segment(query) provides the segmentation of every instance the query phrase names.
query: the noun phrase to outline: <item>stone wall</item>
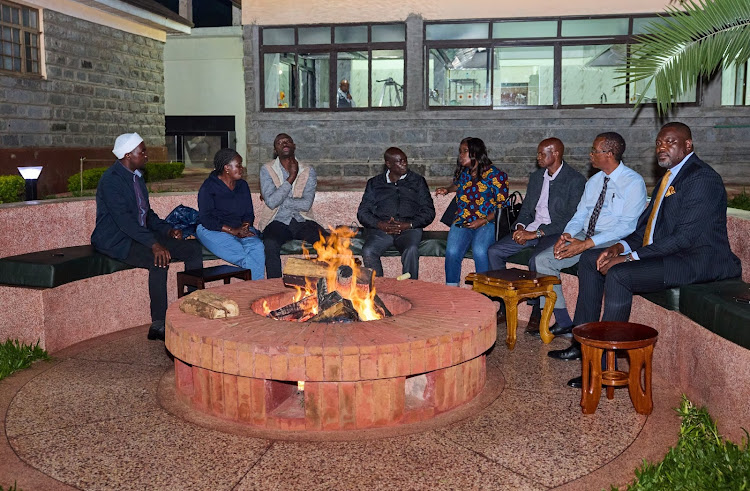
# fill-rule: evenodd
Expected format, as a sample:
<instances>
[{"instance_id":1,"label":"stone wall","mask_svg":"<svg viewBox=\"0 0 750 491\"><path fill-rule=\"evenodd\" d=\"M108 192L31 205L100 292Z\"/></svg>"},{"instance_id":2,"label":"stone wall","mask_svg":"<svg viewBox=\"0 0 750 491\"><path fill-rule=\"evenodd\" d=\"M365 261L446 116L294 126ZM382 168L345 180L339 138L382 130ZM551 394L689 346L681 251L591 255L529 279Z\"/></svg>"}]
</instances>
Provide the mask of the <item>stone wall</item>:
<instances>
[{"instance_id":1,"label":"stone wall","mask_svg":"<svg viewBox=\"0 0 750 491\"><path fill-rule=\"evenodd\" d=\"M34 164L26 160L21 163L10 162L12 150L24 148L89 149L88 158L97 158L97 150L111 149L116 136L125 132L136 131L143 136L148 146L164 148L164 96L163 53L164 43L59 13L49 9L43 9L45 52L47 79L0 75L0 150L5 158L0 158L0 174L16 173L15 166ZM40 188L45 186L45 178L59 181L67 176L56 176L61 172L51 172L53 166L68 166L69 162L63 163L44 161L45 169L40 179ZM65 169L68 176L77 172L78 162L76 158L72 169ZM105 153L107 160L113 156Z\"/></svg>"},{"instance_id":2,"label":"stone wall","mask_svg":"<svg viewBox=\"0 0 750 491\"><path fill-rule=\"evenodd\" d=\"M464 137L473 136L484 139L494 164L508 172L512 181L524 180L535 168L536 146L543 139L554 135L566 144L565 159L585 174L590 173L589 150L596 135L605 131L617 131L623 135L628 146L623 161L643 175L648 184L654 183L661 174L655 161L653 143L660 126L670 120L683 121L692 128L696 153L721 173L726 183L747 183L750 179L750 163L743 142L750 139L750 107L720 107L720 79L703 85L700 105L682 107L668 118L660 119L651 106L636 111L631 108L508 109L499 110L429 109L424 97L423 43L423 22L419 16L411 15L407 20L407 72L406 111L308 112L261 112L259 94L261 80L258 56L259 27L250 25L244 27L247 133L247 161L250 174L257 172L257 165L270 159L273 139L278 132L287 132L295 139L299 158L314 165L320 176L349 176L352 180L374 175L382 169L382 154L388 146L398 146L406 152L411 167L429 178L448 178L454 170L459 141Z\"/></svg>"}]
</instances>

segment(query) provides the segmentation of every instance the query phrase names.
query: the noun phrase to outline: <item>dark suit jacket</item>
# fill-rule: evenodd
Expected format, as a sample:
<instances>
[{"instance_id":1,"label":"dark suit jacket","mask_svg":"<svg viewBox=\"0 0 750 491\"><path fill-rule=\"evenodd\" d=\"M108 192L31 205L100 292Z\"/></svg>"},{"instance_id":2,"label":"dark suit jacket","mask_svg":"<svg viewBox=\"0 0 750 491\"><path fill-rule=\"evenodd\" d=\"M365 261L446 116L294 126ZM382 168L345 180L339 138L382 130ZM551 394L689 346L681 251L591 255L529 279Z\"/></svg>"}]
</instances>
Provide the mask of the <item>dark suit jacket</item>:
<instances>
[{"instance_id":1,"label":"dark suit jacket","mask_svg":"<svg viewBox=\"0 0 750 491\"><path fill-rule=\"evenodd\" d=\"M145 228L139 225L138 218L138 208L133 181L133 175L118 160L103 174L98 184L96 195L97 212L96 217L96 225L91 237L91 243L98 251L111 257L124 260L127 256L133 241L139 242L149 248L158 242L155 233L166 236L171 228L169 224L162 220L151 210L146 187L142 179L139 179L146 202L147 211Z\"/></svg>"},{"instance_id":2,"label":"dark suit jacket","mask_svg":"<svg viewBox=\"0 0 750 491\"><path fill-rule=\"evenodd\" d=\"M550 184L548 207L552 223L539 227L547 236L560 235L567 224L576 212L577 206L583 193L586 181L583 175L565 162L558 175ZM526 193L519 216L513 225L514 229L517 223L527 225L534 221L536 207L541 194L543 183L543 177L546 169L539 168L530 175Z\"/></svg>"},{"instance_id":3,"label":"dark suit jacket","mask_svg":"<svg viewBox=\"0 0 750 491\"><path fill-rule=\"evenodd\" d=\"M665 286L670 287L685 284L705 282L741 276L741 262L730 250L726 227L727 196L721 176L693 153L671 184L675 193L664 197L656 219L652 245L642 246L646 225L654 203L654 196L640 217L635 231L625 239L640 259L663 258L665 271Z\"/></svg>"}]
</instances>

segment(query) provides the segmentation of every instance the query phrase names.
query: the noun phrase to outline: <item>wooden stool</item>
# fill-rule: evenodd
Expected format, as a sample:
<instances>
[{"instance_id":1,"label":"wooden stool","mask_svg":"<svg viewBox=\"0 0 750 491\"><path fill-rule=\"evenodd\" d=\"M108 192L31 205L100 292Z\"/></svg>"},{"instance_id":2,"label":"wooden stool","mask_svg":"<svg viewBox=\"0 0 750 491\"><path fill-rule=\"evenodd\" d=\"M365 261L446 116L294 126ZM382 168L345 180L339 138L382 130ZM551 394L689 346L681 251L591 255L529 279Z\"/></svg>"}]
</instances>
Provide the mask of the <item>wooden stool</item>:
<instances>
[{"instance_id":1,"label":"wooden stool","mask_svg":"<svg viewBox=\"0 0 750 491\"><path fill-rule=\"evenodd\" d=\"M502 270L489 271L484 273L470 273L466 278L466 282L472 282L474 291L490 296L503 298L506 308L506 319L507 331L506 344L509 349L513 350L517 340L516 333L517 326L518 302L524 299L535 298L543 295L546 299L539 328L541 338L544 343L549 343L555 337L549 331L549 323L557 297L552 288L556 284L560 284L560 279L554 276L543 275L535 272L511 268Z\"/></svg>"},{"instance_id":2,"label":"wooden stool","mask_svg":"<svg viewBox=\"0 0 750 491\"><path fill-rule=\"evenodd\" d=\"M581 404L583 414L592 414L596 411L600 397L602 384L607 386L607 399L614 399L614 387L627 385L632 403L639 414L649 415L653 408L651 385L652 363L652 355L658 332L653 328L640 324L625 322L591 322L573 328L573 336L581 344L582 354L582 388ZM630 367L628 372L615 370L615 353L617 349L625 350L628 356ZM601 364L602 355L606 349L606 370L602 371Z\"/></svg>"},{"instance_id":3,"label":"wooden stool","mask_svg":"<svg viewBox=\"0 0 750 491\"><path fill-rule=\"evenodd\" d=\"M195 269L177 273L178 298L186 295L185 286L193 286L197 289L205 289L205 283L213 281L224 280L224 284L229 284L232 277L244 280L251 280L251 272L250 270L228 265L221 265L205 268Z\"/></svg>"}]
</instances>

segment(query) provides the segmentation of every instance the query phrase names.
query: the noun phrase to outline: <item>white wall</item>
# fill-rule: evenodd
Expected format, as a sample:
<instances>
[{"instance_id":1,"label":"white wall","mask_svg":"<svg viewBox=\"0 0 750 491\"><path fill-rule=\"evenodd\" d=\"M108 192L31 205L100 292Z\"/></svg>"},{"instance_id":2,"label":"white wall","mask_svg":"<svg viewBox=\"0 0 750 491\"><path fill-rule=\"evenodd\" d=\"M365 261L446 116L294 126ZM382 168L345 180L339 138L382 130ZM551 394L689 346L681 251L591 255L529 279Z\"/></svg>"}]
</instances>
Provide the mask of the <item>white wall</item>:
<instances>
[{"instance_id":1,"label":"white wall","mask_svg":"<svg viewBox=\"0 0 750 491\"><path fill-rule=\"evenodd\" d=\"M235 116L236 150L246 160L245 88L243 62L242 28L238 26L227 27L193 29L190 36L174 35L167 36L164 53L165 99L165 115L170 116Z\"/></svg>"}]
</instances>

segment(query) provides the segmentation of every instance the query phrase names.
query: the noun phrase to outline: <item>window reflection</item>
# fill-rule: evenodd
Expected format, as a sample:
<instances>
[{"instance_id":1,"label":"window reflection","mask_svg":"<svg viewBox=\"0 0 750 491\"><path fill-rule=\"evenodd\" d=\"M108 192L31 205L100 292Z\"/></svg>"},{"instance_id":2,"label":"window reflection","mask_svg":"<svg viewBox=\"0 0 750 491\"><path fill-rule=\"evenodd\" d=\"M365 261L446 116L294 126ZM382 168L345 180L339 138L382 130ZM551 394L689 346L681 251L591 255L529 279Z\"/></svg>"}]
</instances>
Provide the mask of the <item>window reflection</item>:
<instances>
[{"instance_id":1,"label":"window reflection","mask_svg":"<svg viewBox=\"0 0 750 491\"><path fill-rule=\"evenodd\" d=\"M400 107L404 106L404 54L403 50L372 50L372 72L371 76L372 88L372 103L374 107Z\"/></svg>"},{"instance_id":2,"label":"window reflection","mask_svg":"<svg viewBox=\"0 0 750 491\"><path fill-rule=\"evenodd\" d=\"M489 84L488 53L486 48L449 48L445 49L431 49L429 59L428 87L429 105L434 106L480 106L489 104L488 90Z\"/></svg>"},{"instance_id":3,"label":"window reflection","mask_svg":"<svg viewBox=\"0 0 750 491\"><path fill-rule=\"evenodd\" d=\"M554 49L551 45L544 47L521 47L495 48L493 106L546 105L552 105L553 99L554 59Z\"/></svg>"},{"instance_id":4,"label":"window reflection","mask_svg":"<svg viewBox=\"0 0 750 491\"><path fill-rule=\"evenodd\" d=\"M584 46L563 46L562 51L562 84L561 101L563 105L600 104L626 104L626 91L625 86L617 86L622 81L616 78L621 74L615 70L624 65L627 52L626 45L588 45Z\"/></svg>"},{"instance_id":5,"label":"window reflection","mask_svg":"<svg viewBox=\"0 0 750 491\"><path fill-rule=\"evenodd\" d=\"M295 82L296 73L295 68L296 65L294 53L268 53L264 55L264 99L266 108L287 108L295 106L295 92L293 89Z\"/></svg>"},{"instance_id":6,"label":"window reflection","mask_svg":"<svg viewBox=\"0 0 750 491\"><path fill-rule=\"evenodd\" d=\"M307 53L299 55L298 69L299 85L299 108L329 108L329 102L329 53Z\"/></svg>"},{"instance_id":7,"label":"window reflection","mask_svg":"<svg viewBox=\"0 0 750 491\"><path fill-rule=\"evenodd\" d=\"M738 65L734 63L723 69L722 74L722 105L750 105L750 83L748 83L749 68L750 64L748 62Z\"/></svg>"},{"instance_id":8,"label":"window reflection","mask_svg":"<svg viewBox=\"0 0 750 491\"><path fill-rule=\"evenodd\" d=\"M350 52L339 52L337 55L337 86L336 107L341 108L368 107L368 51L352 51Z\"/></svg>"}]
</instances>

